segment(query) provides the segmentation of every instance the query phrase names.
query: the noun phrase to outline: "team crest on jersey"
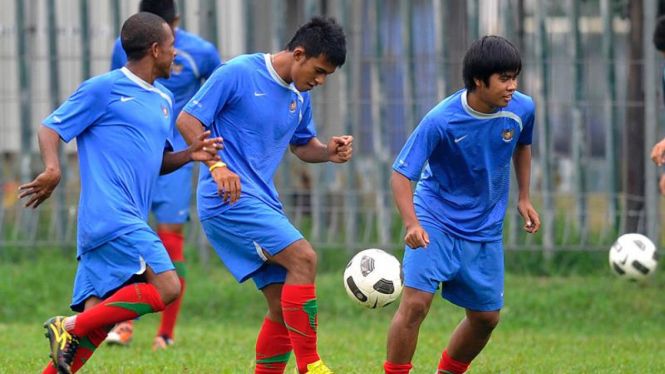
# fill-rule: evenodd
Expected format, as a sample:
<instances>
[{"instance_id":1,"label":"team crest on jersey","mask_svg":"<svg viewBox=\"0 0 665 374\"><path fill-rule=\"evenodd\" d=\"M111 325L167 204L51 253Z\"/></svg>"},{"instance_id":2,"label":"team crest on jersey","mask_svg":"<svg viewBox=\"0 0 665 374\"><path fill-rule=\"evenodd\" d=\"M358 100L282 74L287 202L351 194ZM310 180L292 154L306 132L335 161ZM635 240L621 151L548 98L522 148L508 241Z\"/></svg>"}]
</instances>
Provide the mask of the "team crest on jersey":
<instances>
[{"instance_id":1,"label":"team crest on jersey","mask_svg":"<svg viewBox=\"0 0 665 374\"><path fill-rule=\"evenodd\" d=\"M292 100L289 107L290 112L293 113L295 112L297 105L296 106L296 101L294 100Z\"/></svg>"},{"instance_id":2,"label":"team crest on jersey","mask_svg":"<svg viewBox=\"0 0 665 374\"><path fill-rule=\"evenodd\" d=\"M165 106L162 106L162 111L166 119L167 118L168 118L169 111L168 110Z\"/></svg>"},{"instance_id":3,"label":"team crest on jersey","mask_svg":"<svg viewBox=\"0 0 665 374\"><path fill-rule=\"evenodd\" d=\"M180 75L182 71L184 67L184 65L180 64L176 64L175 62L172 66L172 70L173 74Z\"/></svg>"},{"instance_id":4,"label":"team crest on jersey","mask_svg":"<svg viewBox=\"0 0 665 374\"><path fill-rule=\"evenodd\" d=\"M502 137L505 143L506 142L510 142L513 138L515 130L513 129L502 130Z\"/></svg>"}]
</instances>

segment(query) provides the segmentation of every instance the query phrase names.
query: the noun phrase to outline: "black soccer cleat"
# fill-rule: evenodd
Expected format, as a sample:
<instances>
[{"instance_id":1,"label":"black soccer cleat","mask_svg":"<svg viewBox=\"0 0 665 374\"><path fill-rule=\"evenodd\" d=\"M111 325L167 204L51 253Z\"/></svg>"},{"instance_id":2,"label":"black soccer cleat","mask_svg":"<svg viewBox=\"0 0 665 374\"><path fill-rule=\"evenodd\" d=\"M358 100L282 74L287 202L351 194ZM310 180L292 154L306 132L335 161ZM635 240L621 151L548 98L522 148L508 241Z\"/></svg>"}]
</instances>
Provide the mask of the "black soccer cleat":
<instances>
[{"instance_id":1,"label":"black soccer cleat","mask_svg":"<svg viewBox=\"0 0 665 374\"><path fill-rule=\"evenodd\" d=\"M43 324L46 331L45 335L49 340L51 353L49 355L53 362L53 366L58 372L58 374L71 374L71 365L79 346L79 338L65 330L63 324L65 317L57 316L48 320Z\"/></svg>"}]
</instances>

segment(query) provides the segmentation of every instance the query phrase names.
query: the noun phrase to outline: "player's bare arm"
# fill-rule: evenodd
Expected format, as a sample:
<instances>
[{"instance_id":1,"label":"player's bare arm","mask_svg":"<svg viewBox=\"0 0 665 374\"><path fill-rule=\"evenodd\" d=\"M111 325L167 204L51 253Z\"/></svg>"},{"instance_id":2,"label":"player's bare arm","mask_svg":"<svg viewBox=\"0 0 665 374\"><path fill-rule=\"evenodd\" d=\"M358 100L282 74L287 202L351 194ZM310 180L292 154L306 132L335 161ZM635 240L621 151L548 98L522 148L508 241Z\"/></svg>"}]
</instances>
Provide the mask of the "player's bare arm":
<instances>
[{"instance_id":1,"label":"player's bare arm","mask_svg":"<svg viewBox=\"0 0 665 374\"><path fill-rule=\"evenodd\" d=\"M413 200L413 195L412 182L403 175L393 170L391 178L391 186L395 202L405 224L407 233L406 232L405 241L408 246L415 249L421 247L426 248L430 241L428 234L422 227L416 215Z\"/></svg>"},{"instance_id":2,"label":"player's bare arm","mask_svg":"<svg viewBox=\"0 0 665 374\"><path fill-rule=\"evenodd\" d=\"M61 179L61 173L58 152L60 137L57 132L45 126L41 126L38 133L39 145L45 167L44 171L31 182L20 186L18 191L21 191L19 198L30 197L28 201L24 204L25 208L31 207L36 208L44 201L49 198Z\"/></svg>"},{"instance_id":3,"label":"player's bare arm","mask_svg":"<svg viewBox=\"0 0 665 374\"><path fill-rule=\"evenodd\" d=\"M344 163L350 160L353 154L353 137L348 134L343 136L333 136L330 140L327 145L322 143L318 138L313 138L306 144L299 146L290 145L291 152L304 162L313 163L329 162L338 163Z\"/></svg>"},{"instance_id":4,"label":"player's bare arm","mask_svg":"<svg viewBox=\"0 0 665 374\"><path fill-rule=\"evenodd\" d=\"M223 149L222 138L208 138L210 131L205 131L197 136L187 149L177 152L165 152L163 157L162 166L160 170L160 175L168 174L178 169L188 163L193 161L210 162L218 162L221 160L218 154L219 150Z\"/></svg>"},{"instance_id":5,"label":"player's bare arm","mask_svg":"<svg viewBox=\"0 0 665 374\"><path fill-rule=\"evenodd\" d=\"M652 148L651 157L652 161L657 164L655 165L661 166L664 164L665 160L665 139L664 139L659 142Z\"/></svg>"},{"instance_id":6,"label":"player's bare arm","mask_svg":"<svg viewBox=\"0 0 665 374\"><path fill-rule=\"evenodd\" d=\"M241 195L241 185L239 176L228 169L227 165L219 158L217 159L204 161L204 163L209 169L213 178L217 184L219 197L220 195L225 203L227 201L232 204L238 201ZM204 131L203 124L197 118L186 112L182 111L178 117L176 125L181 134L187 143L191 145Z\"/></svg>"},{"instance_id":7,"label":"player's bare arm","mask_svg":"<svg viewBox=\"0 0 665 374\"><path fill-rule=\"evenodd\" d=\"M537 233L541 225L538 214L530 202L529 192L531 168L531 145L518 144L513 155L513 160L518 187L518 211L525 221L524 231L532 234Z\"/></svg>"}]
</instances>

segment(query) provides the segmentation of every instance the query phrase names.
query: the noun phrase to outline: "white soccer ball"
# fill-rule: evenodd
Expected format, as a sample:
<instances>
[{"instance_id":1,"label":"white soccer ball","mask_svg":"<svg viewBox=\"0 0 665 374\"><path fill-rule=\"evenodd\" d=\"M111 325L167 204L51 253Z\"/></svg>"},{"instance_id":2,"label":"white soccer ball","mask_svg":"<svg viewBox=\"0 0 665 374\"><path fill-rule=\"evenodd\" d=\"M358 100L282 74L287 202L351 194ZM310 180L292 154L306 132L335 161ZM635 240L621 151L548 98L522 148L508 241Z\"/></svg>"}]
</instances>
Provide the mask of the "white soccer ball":
<instances>
[{"instance_id":1,"label":"white soccer ball","mask_svg":"<svg viewBox=\"0 0 665 374\"><path fill-rule=\"evenodd\" d=\"M623 278L632 279L642 279L653 274L657 268L658 260L658 252L654 244L650 239L643 235L635 233L629 233L619 237L612 246L609 253L609 263L612 270L615 274Z\"/></svg>"},{"instance_id":2,"label":"white soccer ball","mask_svg":"<svg viewBox=\"0 0 665 374\"><path fill-rule=\"evenodd\" d=\"M394 256L379 249L368 249L360 252L355 255L348 264L344 272L344 285L350 298L359 304L365 307L374 309L384 307L395 301L401 293L403 286L403 274L399 260Z\"/></svg>"}]
</instances>

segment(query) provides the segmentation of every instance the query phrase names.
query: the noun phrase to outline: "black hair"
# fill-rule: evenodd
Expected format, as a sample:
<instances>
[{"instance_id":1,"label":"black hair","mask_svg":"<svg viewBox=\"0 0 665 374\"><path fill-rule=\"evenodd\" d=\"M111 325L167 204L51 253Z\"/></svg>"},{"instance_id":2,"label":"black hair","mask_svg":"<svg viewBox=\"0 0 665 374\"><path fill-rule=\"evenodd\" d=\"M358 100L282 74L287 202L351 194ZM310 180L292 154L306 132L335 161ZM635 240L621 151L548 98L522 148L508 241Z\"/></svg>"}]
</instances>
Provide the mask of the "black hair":
<instances>
[{"instance_id":1,"label":"black hair","mask_svg":"<svg viewBox=\"0 0 665 374\"><path fill-rule=\"evenodd\" d=\"M136 61L141 59L147 54L150 47L155 43L162 43L165 37L164 26L167 22L160 17L154 14L146 12L140 12L128 18L123 25L121 31L121 43L128 60Z\"/></svg>"},{"instance_id":2,"label":"black hair","mask_svg":"<svg viewBox=\"0 0 665 374\"><path fill-rule=\"evenodd\" d=\"M660 16L656 22L656 27L654 31L653 38L653 43L655 47L658 51L662 51L665 52L665 16Z\"/></svg>"},{"instance_id":3,"label":"black hair","mask_svg":"<svg viewBox=\"0 0 665 374\"><path fill-rule=\"evenodd\" d=\"M141 0L139 7L139 12L147 12L155 14L159 16L165 20L169 24L173 23L177 14L177 10L176 5L174 0Z\"/></svg>"},{"instance_id":4,"label":"black hair","mask_svg":"<svg viewBox=\"0 0 665 374\"><path fill-rule=\"evenodd\" d=\"M465 86L468 91L473 92L476 87L474 79L479 79L485 83L485 85L489 85L489 80L492 74L510 72L520 74L522 67L522 63L520 54L516 47L508 40L500 36L489 35L473 42L467 51L463 59L463 79Z\"/></svg>"},{"instance_id":5,"label":"black hair","mask_svg":"<svg viewBox=\"0 0 665 374\"><path fill-rule=\"evenodd\" d=\"M341 67L345 63L346 55L346 37L344 31L334 18L322 16L315 16L308 22L299 28L286 46L287 51L293 51L296 47L300 47L304 48L306 58L317 57L324 54L326 60L337 67Z\"/></svg>"}]
</instances>

